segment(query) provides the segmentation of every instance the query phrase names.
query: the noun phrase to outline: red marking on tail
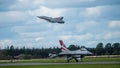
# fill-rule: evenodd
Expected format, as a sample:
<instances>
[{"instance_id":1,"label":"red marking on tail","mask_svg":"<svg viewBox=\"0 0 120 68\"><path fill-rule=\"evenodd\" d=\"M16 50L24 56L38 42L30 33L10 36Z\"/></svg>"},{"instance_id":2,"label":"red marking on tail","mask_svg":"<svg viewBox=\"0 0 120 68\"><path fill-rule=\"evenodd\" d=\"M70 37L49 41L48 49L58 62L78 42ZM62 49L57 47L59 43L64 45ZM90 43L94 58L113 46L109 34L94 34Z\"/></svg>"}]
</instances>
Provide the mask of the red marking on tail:
<instances>
[{"instance_id":1,"label":"red marking on tail","mask_svg":"<svg viewBox=\"0 0 120 68\"><path fill-rule=\"evenodd\" d=\"M61 47L62 51L64 51L68 50L66 46L65 45L62 40L59 40Z\"/></svg>"}]
</instances>

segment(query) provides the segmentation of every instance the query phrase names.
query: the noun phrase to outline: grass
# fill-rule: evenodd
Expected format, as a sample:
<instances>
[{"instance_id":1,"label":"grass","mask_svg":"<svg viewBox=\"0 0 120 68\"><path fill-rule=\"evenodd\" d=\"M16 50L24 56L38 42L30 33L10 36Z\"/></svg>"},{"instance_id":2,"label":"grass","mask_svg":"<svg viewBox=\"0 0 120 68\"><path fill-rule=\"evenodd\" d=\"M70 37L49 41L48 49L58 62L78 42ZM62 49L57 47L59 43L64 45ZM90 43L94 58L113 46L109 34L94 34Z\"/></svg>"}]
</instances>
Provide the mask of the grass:
<instances>
[{"instance_id":1,"label":"grass","mask_svg":"<svg viewBox=\"0 0 120 68\"><path fill-rule=\"evenodd\" d=\"M54 63L58 62L56 63L65 62L66 62L65 58L56 58L54 59L35 59L21 60L14 60L14 63L21 63L32 62L36 62L47 63L51 63L56 62ZM115 61L120 62L120 57L108 57L110 58L106 57L85 57L83 60L83 62L104 62L102 61L114 62ZM11 61L9 60L0 60L0 63L11 63ZM75 62L75 60L71 60L71 62Z\"/></svg>"},{"instance_id":2,"label":"grass","mask_svg":"<svg viewBox=\"0 0 120 68\"><path fill-rule=\"evenodd\" d=\"M120 68L120 65L118 64L73 64L69 65L38 65L24 66L1 66L0 68Z\"/></svg>"},{"instance_id":3,"label":"grass","mask_svg":"<svg viewBox=\"0 0 120 68\"><path fill-rule=\"evenodd\" d=\"M83 59L85 63L86 62L99 62L106 61L110 61L111 62L116 61L120 62L120 57L87 57Z\"/></svg>"}]
</instances>

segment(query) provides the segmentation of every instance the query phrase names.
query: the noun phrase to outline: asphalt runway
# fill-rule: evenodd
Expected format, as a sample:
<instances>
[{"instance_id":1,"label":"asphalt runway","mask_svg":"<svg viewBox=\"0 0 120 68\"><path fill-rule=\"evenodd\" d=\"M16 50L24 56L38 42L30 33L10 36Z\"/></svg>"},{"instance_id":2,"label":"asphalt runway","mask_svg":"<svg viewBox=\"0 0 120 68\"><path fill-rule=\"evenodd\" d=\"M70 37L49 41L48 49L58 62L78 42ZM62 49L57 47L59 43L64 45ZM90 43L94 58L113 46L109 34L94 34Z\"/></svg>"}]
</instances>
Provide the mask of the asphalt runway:
<instances>
[{"instance_id":1,"label":"asphalt runway","mask_svg":"<svg viewBox=\"0 0 120 68\"><path fill-rule=\"evenodd\" d=\"M71 64L120 64L120 62L79 62L77 63L1 63L0 66L19 66L32 65L58 65Z\"/></svg>"}]
</instances>

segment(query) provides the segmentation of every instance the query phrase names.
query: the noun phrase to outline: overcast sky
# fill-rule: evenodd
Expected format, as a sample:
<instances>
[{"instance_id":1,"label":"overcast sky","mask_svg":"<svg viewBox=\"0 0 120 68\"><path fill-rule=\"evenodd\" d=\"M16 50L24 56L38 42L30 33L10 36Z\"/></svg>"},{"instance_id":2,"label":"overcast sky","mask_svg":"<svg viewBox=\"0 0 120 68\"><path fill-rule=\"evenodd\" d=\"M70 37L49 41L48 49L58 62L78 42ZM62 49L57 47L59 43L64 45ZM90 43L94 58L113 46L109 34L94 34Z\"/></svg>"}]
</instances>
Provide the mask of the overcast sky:
<instances>
[{"instance_id":1,"label":"overcast sky","mask_svg":"<svg viewBox=\"0 0 120 68\"><path fill-rule=\"evenodd\" d=\"M56 46L54 47L60 47L59 42L60 39L63 40L67 47L71 44L79 45L83 45L87 47L94 47L100 42L102 42L104 45L109 42L113 43L116 42L120 42L120 0L0 0L0 48L4 48L8 46L13 45L16 47L22 47L24 46L30 48L35 47L33 48L50 47ZM65 24L51 23L48 22L44 20L38 18L35 16L41 16L58 17L63 16L64 18Z\"/></svg>"}]
</instances>

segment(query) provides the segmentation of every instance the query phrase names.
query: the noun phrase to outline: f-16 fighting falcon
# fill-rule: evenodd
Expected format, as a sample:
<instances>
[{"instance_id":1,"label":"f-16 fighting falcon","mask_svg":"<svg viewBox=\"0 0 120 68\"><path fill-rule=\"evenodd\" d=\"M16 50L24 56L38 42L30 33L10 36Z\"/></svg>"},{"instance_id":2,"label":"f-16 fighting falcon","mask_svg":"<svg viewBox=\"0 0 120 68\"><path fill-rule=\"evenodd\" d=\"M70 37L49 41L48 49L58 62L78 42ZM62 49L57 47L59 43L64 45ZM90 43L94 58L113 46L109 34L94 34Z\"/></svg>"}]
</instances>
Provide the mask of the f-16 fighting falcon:
<instances>
[{"instance_id":1,"label":"f-16 fighting falcon","mask_svg":"<svg viewBox=\"0 0 120 68\"><path fill-rule=\"evenodd\" d=\"M55 18L44 16L37 16L38 18L43 19L49 22L54 23L58 23L63 24L64 23L63 18L64 17L59 17Z\"/></svg>"},{"instance_id":2,"label":"f-16 fighting falcon","mask_svg":"<svg viewBox=\"0 0 120 68\"><path fill-rule=\"evenodd\" d=\"M86 55L92 55L92 53L87 50L88 49L82 48L78 50L74 50L72 51L68 49L67 48L63 42L62 40L59 40L61 47L62 52L61 52L58 54L53 54L51 53L48 55L52 58L54 58L58 56L65 56L68 63L71 59L75 59L75 60L77 63L80 59L82 62L82 58Z\"/></svg>"}]
</instances>

